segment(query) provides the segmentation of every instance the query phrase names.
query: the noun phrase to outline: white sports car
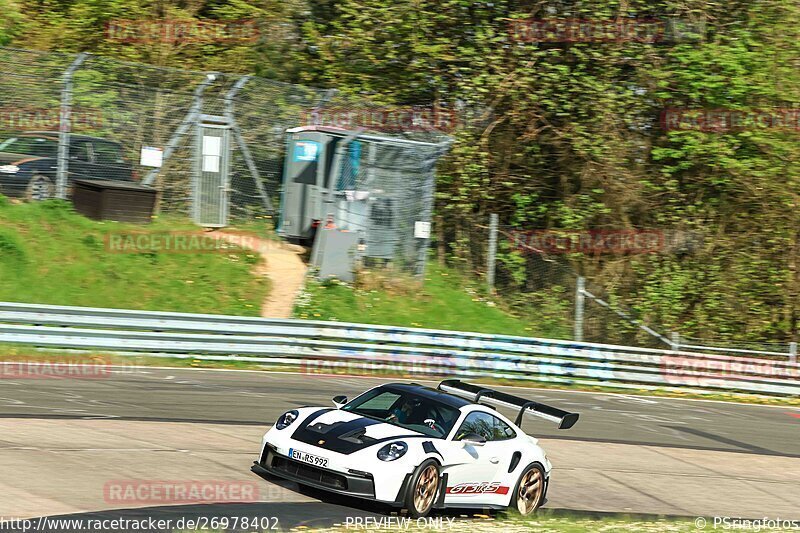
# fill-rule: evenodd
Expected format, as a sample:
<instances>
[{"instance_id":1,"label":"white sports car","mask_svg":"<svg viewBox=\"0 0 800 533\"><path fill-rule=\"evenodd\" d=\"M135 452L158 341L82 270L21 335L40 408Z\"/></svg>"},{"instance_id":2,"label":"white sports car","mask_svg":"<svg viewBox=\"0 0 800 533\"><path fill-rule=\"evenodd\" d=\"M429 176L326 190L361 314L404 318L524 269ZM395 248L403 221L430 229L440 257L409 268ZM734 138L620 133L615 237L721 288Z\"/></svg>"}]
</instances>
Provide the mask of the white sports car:
<instances>
[{"instance_id":1,"label":"white sports car","mask_svg":"<svg viewBox=\"0 0 800 533\"><path fill-rule=\"evenodd\" d=\"M535 438L525 434L520 427L525 412L556 421L563 430L577 423L577 414L456 380L445 380L435 389L416 384L390 383L371 389L350 401L344 396L334 397L335 408L303 407L285 412L263 437L260 457L251 470L267 479L273 475L323 490L385 503L406 509L412 517L426 516L432 509L446 507L511 508L526 516L532 513L544 502L552 465ZM520 410L513 423L492 407L501 406Z\"/></svg>"}]
</instances>

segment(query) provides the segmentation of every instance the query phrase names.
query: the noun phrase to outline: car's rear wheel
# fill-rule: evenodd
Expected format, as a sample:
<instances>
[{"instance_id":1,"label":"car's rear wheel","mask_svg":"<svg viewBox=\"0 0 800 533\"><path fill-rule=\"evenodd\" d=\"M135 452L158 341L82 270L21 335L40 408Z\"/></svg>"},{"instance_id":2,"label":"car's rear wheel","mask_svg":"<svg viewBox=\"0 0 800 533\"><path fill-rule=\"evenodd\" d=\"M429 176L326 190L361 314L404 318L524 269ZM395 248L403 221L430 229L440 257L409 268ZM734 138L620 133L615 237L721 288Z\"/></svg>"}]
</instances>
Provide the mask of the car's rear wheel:
<instances>
[{"instance_id":1,"label":"car's rear wheel","mask_svg":"<svg viewBox=\"0 0 800 533\"><path fill-rule=\"evenodd\" d=\"M512 508L525 517L534 513L543 502L545 483L545 475L543 469L537 462L528 466L523 472L518 481L511 504Z\"/></svg>"},{"instance_id":2,"label":"car's rear wheel","mask_svg":"<svg viewBox=\"0 0 800 533\"><path fill-rule=\"evenodd\" d=\"M440 490L440 471L438 463L432 459L428 459L418 466L411 477L409 485L406 493L405 506L411 516L415 518L426 516L432 509Z\"/></svg>"},{"instance_id":3,"label":"car's rear wheel","mask_svg":"<svg viewBox=\"0 0 800 533\"><path fill-rule=\"evenodd\" d=\"M31 178L28 184L26 191L26 199L30 201L42 201L53 197L54 190L52 181L47 176L36 175Z\"/></svg>"}]
</instances>

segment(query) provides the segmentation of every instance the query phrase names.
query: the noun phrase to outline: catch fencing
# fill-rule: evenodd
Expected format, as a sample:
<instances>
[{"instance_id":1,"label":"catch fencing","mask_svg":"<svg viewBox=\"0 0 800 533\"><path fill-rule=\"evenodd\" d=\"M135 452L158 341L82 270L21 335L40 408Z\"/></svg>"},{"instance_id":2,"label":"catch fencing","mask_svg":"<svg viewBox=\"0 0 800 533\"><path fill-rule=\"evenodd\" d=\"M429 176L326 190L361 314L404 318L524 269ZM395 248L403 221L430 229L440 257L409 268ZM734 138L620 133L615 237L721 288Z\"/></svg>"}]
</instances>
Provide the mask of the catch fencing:
<instances>
[{"instance_id":1,"label":"catch fencing","mask_svg":"<svg viewBox=\"0 0 800 533\"><path fill-rule=\"evenodd\" d=\"M102 351L114 354L224 361L241 361L289 367L308 373L329 373L436 376L501 379L522 382L609 387L638 390L659 389L704 392L751 393L781 396L800 395L800 369L797 363L783 358L720 354L700 348L693 351L666 350L526 337L320 321L267 319L233 316L154 312L12 303L0 303L0 343L59 349Z\"/></svg>"},{"instance_id":2,"label":"catch fencing","mask_svg":"<svg viewBox=\"0 0 800 533\"><path fill-rule=\"evenodd\" d=\"M373 133L390 139L426 141L404 145L401 153L384 142L374 151L349 155L332 174L333 181L361 188L340 190L365 201L373 224L387 228L385 248L388 261L412 265L419 272L419 239L406 229L418 222L430 223L435 161L446 148L455 115L447 110L422 108L394 109L368 103L365 99L344 97L336 92L257 77L213 72L198 72L119 61L88 54L63 54L0 47L0 159L12 159L0 162L0 185L14 181L6 164L26 156L41 156L52 163L40 172L35 190L26 190L31 182L13 184L20 190L0 190L3 194L30 198L69 197L74 179L134 180L158 189L157 212L190 217L205 227L221 227L233 220L273 219L279 208L288 130L305 127L333 127L344 132ZM21 133L40 132L38 136L15 141Z\"/></svg>"},{"instance_id":3,"label":"catch fencing","mask_svg":"<svg viewBox=\"0 0 800 533\"><path fill-rule=\"evenodd\" d=\"M753 316L769 307L771 316L789 316L795 301L780 282L790 275L784 267L749 269L747 282L728 265L743 269L749 258L792 253L792 249L778 243L767 249L761 241L748 242L747 235L732 235L727 243L743 243L730 253L715 255L714 247L719 243L702 231L665 228L587 229L536 229L535 225L502 225L503 214L467 218L453 222L458 231L447 236L438 256L470 278L481 280L470 288L477 297L484 293L489 304L498 305L528 323L531 334L543 337L658 348L715 351L720 353L797 359L797 338L789 331L753 328Z\"/></svg>"}]
</instances>

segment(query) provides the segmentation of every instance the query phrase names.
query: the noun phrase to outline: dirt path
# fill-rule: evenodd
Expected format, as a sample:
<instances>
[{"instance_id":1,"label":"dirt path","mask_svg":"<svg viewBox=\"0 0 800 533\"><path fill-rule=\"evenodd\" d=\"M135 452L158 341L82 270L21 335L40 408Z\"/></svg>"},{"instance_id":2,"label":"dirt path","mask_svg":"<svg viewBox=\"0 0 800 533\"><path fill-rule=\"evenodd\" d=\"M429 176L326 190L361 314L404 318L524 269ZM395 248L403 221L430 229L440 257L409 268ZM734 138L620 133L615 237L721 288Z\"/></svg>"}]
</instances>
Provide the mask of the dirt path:
<instances>
[{"instance_id":1,"label":"dirt path","mask_svg":"<svg viewBox=\"0 0 800 533\"><path fill-rule=\"evenodd\" d=\"M295 299L302 287L306 273L307 267L301 258L302 248L297 246L269 239L256 237L249 235L243 237L235 233L225 233L227 240L244 246L260 254L263 260L256 267L256 274L265 275L271 282L270 290L261 307L261 317L268 318L291 318Z\"/></svg>"}]
</instances>

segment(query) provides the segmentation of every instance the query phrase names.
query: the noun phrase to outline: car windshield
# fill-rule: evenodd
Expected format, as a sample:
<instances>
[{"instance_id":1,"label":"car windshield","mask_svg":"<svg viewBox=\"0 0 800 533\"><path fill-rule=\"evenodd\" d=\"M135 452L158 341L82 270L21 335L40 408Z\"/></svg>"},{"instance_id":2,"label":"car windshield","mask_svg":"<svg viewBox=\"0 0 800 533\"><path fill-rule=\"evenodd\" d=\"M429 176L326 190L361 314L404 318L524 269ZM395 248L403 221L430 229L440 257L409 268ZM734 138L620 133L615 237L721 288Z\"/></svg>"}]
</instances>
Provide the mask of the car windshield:
<instances>
[{"instance_id":1,"label":"car windshield","mask_svg":"<svg viewBox=\"0 0 800 533\"><path fill-rule=\"evenodd\" d=\"M58 143L54 140L49 138L38 136L23 136L19 137L12 137L0 143L0 152L29 155L43 157L55 157L57 153Z\"/></svg>"},{"instance_id":2,"label":"car windshield","mask_svg":"<svg viewBox=\"0 0 800 533\"><path fill-rule=\"evenodd\" d=\"M460 411L441 402L405 391L388 387L379 387L360 396L346 405L341 409L357 414L421 433L432 437L443 438L448 435L459 416Z\"/></svg>"}]
</instances>

